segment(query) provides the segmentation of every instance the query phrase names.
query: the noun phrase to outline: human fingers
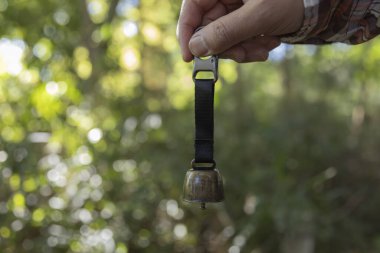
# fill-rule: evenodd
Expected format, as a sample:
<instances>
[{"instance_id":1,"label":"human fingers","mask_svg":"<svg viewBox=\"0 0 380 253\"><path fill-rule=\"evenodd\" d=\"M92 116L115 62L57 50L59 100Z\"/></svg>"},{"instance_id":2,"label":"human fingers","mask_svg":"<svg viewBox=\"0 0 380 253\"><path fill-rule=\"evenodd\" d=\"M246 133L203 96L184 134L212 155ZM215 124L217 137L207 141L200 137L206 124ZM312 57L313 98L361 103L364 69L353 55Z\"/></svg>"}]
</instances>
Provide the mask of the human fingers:
<instances>
[{"instance_id":1,"label":"human fingers","mask_svg":"<svg viewBox=\"0 0 380 253\"><path fill-rule=\"evenodd\" d=\"M202 20L200 26L202 27L207 25L228 13L228 10L226 6L220 2L217 2L212 8L203 15Z\"/></svg>"},{"instance_id":2,"label":"human fingers","mask_svg":"<svg viewBox=\"0 0 380 253\"><path fill-rule=\"evenodd\" d=\"M180 14L177 29L177 35L179 42L183 59L184 61L188 62L192 60L193 56L189 49L188 44L190 39L193 34L195 29L200 26L204 13L211 9L214 4L218 1L216 0L201 1L193 0L183 0Z\"/></svg>"},{"instance_id":3,"label":"human fingers","mask_svg":"<svg viewBox=\"0 0 380 253\"><path fill-rule=\"evenodd\" d=\"M270 36L260 36L240 43L225 51L218 55L222 58L231 59L239 63L253 62L258 61L263 61L267 60L270 51L280 45L280 41L279 38Z\"/></svg>"},{"instance_id":4,"label":"human fingers","mask_svg":"<svg viewBox=\"0 0 380 253\"><path fill-rule=\"evenodd\" d=\"M212 22L201 30L194 34L189 42L189 47L193 55L198 56L204 56L223 52L237 44L252 37L264 34L267 35L279 35L295 31L302 24L303 10L303 4L302 0L250 0L240 8ZM289 3L298 3L296 7L288 7ZM297 14L292 14L293 8L296 9Z\"/></svg>"}]
</instances>

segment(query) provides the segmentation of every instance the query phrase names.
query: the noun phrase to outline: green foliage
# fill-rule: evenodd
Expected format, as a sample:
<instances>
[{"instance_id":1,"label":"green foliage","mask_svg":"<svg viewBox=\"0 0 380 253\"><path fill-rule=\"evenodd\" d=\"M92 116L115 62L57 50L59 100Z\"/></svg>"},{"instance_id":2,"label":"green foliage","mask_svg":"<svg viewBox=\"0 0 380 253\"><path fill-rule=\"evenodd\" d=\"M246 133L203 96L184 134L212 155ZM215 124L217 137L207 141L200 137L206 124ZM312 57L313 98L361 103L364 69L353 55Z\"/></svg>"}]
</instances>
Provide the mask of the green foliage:
<instances>
[{"instance_id":1,"label":"green foliage","mask_svg":"<svg viewBox=\"0 0 380 253\"><path fill-rule=\"evenodd\" d=\"M375 40L364 45L352 47L342 45L282 47L269 62L240 65L222 59L220 66L220 78L216 93L215 156L225 181L226 201L203 212L181 200L182 183L192 157L193 119L193 87L190 64L182 62L175 36L176 21L180 5L179 1L137 0L45 1L0 0L0 179L0 248L3 253L42 252L252 252L258 253L295 252L380 252L380 203L375 193L379 191L380 137L380 92L378 64L380 60L379 41Z\"/></svg>"}]
</instances>

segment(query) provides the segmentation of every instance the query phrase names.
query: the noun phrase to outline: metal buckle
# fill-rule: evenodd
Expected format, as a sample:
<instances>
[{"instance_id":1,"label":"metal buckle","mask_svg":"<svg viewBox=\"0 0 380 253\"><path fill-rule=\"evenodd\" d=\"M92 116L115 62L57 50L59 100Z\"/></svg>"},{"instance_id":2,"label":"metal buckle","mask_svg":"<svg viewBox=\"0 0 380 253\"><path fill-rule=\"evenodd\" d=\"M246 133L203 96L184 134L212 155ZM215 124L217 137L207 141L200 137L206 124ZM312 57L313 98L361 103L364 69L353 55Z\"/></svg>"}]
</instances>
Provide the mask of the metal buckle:
<instances>
[{"instance_id":1,"label":"metal buckle","mask_svg":"<svg viewBox=\"0 0 380 253\"><path fill-rule=\"evenodd\" d=\"M200 72L212 72L214 76L214 81L215 83L218 79L218 57L214 55L207 58L204 58L194 57L193 79L194 80L200 80L196 78L197 74Z\"/></svg>"},{"instance_id":2,"label":"metal buckle","mask_svg":"<svg viewBox=\"0 0 380 253\"><path fill-rule=\"evenodd\" d=\"M195 160L194 158L191 162L191 167L194 169L211 169L211 170L215 169L216 165L216 163L213 159L211 162L195 162Z\"/></svg>"},{"instance_id":3,"label":"metal buckle","mask_svg":"<svg viewBox=\"0 0 380 253\"><path fill-rule=\"evenodd\" d=\"M194 81L199 79L196 78L196 75L200 72L212 72L214 76L214 81L215 83L218 79L218 56L214 55L213 56L201 58L197 57L194 57L194 59L193 78ZM202 29L205 26L199 26L195 31L195 33Z\"/></svg>"}]
</instances>

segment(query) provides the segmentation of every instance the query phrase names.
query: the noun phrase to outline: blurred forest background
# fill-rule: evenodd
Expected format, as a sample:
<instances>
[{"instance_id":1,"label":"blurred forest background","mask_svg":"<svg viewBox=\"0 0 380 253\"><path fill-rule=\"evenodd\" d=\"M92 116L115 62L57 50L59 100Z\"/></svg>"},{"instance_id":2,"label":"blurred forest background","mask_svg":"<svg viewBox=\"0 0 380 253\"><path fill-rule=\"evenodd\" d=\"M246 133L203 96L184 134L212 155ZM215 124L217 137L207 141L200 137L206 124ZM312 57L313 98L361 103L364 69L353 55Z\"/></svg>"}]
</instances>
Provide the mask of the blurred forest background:
<instances>
[{"instance_id":1,"label":"blurred forest background","mask_svg":"<svg viewBox=\"0 0 380 253\"><path fill-rule=\"evenodd\" d=\"M180 1L138 0L84 0L70 1L48 0L0 0L0 252L9 253L79 252L124 253L146 252L311 253L365 253L380 252L380 157L380 43L378 39L363 45L351 47L340 44L320 47L283 45L274 52L267 63L239 64L223 59L220 64L220 77L216 92L215 157L225 181L226 200L223 204L210 205L206 211L201 211L198 206L183 203L181 197L183 180L193 155L193 85L191 77L192 65L181 60L175 33Z\"/></svg>"}]
</instances>

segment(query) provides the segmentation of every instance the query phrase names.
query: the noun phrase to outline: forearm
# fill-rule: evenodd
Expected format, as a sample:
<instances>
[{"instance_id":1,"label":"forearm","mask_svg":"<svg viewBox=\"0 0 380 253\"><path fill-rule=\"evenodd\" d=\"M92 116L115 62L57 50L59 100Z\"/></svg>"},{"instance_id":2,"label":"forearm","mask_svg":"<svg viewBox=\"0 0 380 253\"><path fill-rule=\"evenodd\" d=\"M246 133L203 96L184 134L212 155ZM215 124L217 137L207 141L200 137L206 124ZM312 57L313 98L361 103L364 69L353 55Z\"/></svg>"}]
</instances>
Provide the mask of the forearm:
<instances>
[{"instance_id":1,"label":"forearm","mask_svg":"<svg viewBox=\"0 0 380 253\"><path fill-rule=\"evenodd\" d=\"M281 40L287 43L320 44L324 44L336 42L342 42L350 44L358 44L369 40L380 34L380 2L372 0L304 0L305 11L303 24L301 28L298 32L282 37Z\"/></svg>"}]
</instances>

